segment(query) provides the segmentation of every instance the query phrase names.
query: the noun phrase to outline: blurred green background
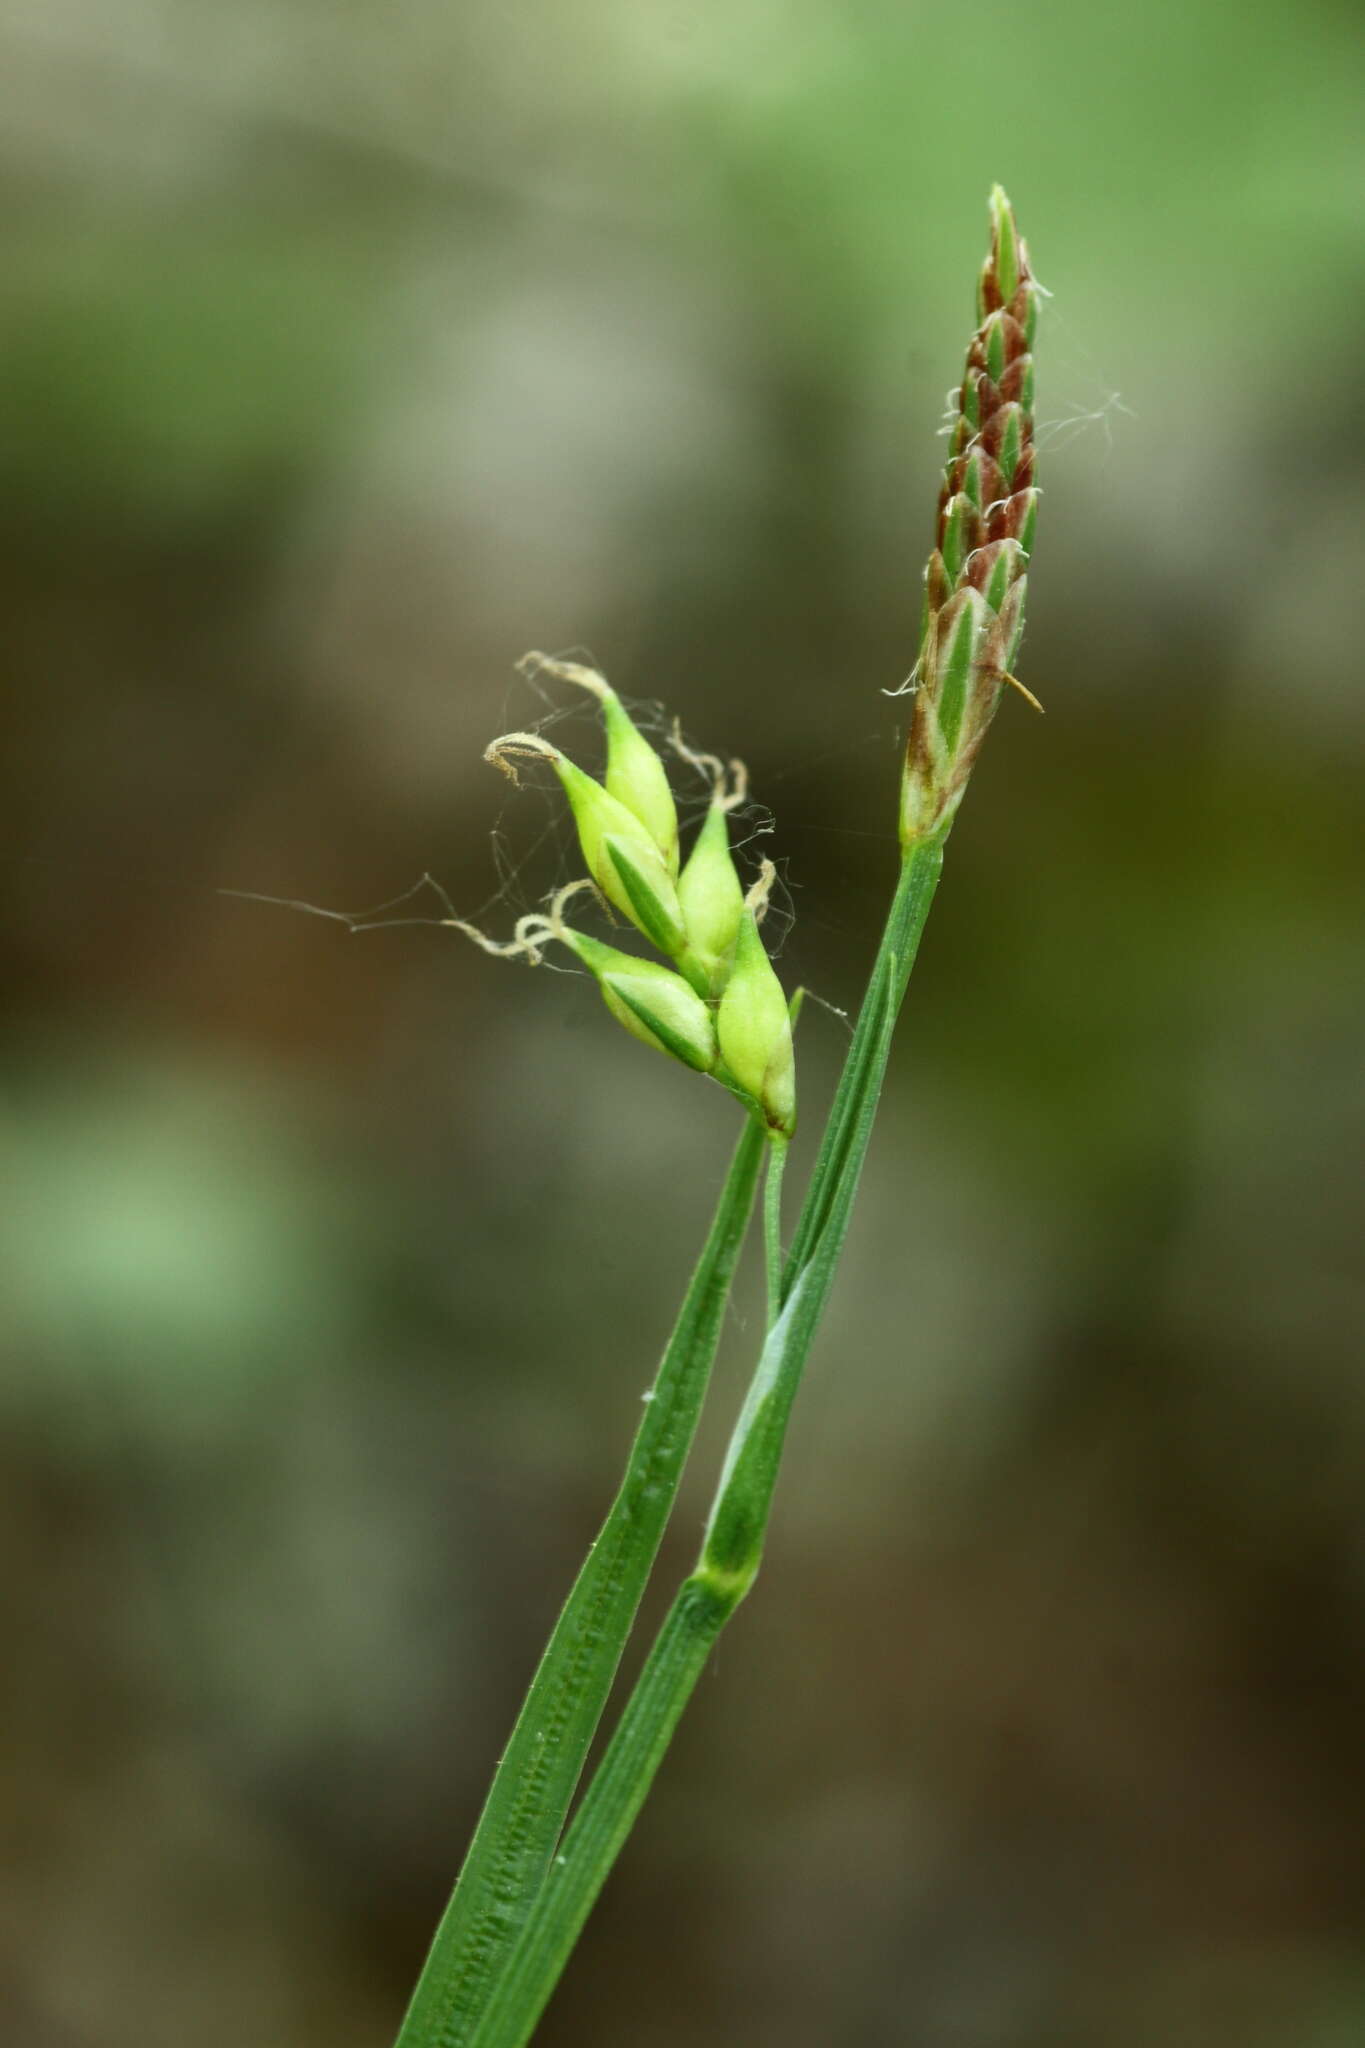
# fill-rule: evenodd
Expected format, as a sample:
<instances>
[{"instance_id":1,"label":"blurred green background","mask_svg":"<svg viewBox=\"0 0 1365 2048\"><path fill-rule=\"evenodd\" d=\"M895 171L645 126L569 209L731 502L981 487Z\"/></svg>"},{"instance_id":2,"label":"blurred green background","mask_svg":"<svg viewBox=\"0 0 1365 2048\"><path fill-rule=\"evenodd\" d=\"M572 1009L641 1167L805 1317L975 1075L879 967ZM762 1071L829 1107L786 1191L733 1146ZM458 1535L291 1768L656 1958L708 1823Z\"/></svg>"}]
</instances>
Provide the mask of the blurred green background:
<instances>
[{"instance_id":1,"label":"blurred green background","mask_svg":"<svg viewBox=\"0 0 1365 2048\"><path fill-rule=\"evenodd\" d=\"M540 2038L636 2048L1341 2048L1365 2038L1365 1385L1362 1381L1361 561L1362 36L1350 6L1154 1L1142 10L590 0L516 7L335 0L9 0L0 34L0 585L4 607L2 1428L3 1792L0 2031L11 2048L381 2048L391 2037L536 1652L611 1486L729 1150L728 1099L620 1037L584 980L503 966L428 924L368 933L217 892L237 889L354 911L434 876L457 909L502 935L571 862L546 793L513 794L480 761L487 739L550 708L512 669L525 647L589 648L626 696L678 711L697 742L748 759L795 913L782 971L852 1006L893 876L897 739L942 446L933 436L967 339L990 180L1008 185L1051 300L1038 347L1044 501L1023 670L1048 716L1006 702L953 839L841 1283L801 1402L762 1584L725 1642ZM756 1336L758 1284L747 1272L664 1578L684 1568ZM839 1019L813 1007L800 1031L807 1145L843 1047ZM560 734L591 765L591 716Z\"/></svg>"}]
</instances>

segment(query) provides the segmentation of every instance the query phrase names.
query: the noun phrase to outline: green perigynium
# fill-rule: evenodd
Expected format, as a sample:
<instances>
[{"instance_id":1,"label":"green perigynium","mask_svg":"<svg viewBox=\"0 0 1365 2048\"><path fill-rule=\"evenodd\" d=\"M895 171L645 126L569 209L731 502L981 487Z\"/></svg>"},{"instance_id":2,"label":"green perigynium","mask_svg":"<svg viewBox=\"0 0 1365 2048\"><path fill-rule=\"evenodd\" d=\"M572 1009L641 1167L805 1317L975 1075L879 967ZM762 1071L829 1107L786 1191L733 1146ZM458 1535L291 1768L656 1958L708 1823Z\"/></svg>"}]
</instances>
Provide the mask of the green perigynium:
<instances>
[{"instance_id":1,"label":"green perigynium","mask_svg":"<svg viewBox=\"0 0 1365 2048\"><path fill-rule=\"evenodd\" d=\"M728 976L744 910L744 891L730 851L726 801L715 795L678 881L677 890L687 935L688 956L697 980L708 994L720 994Z\"/></svg>"},{"instance_id":2,"label":"green perigynium","mask_svg":"<svg viewBox=\"0 0 1365 2048\"><path fill-rule=\"evenodd\" d=\"M679 833L676 807L664 762L623 706L619 697L598 672L576 662L563 661L532 651L517 664L524 674L548 674L581 687L596 697L601 707L606 738L605 790L645 826L673 879L677 877L679 865Z\"/></svg>"},{"instance_id":3,"label":"green perigynium","mask_svg":"<svg viewBox=\"0 0 1365 2048\"><path fill-rule=\"evenodd\" d=\"M556 750L554 765L569 801L590 875L606 899L662 951L674 956L686 945L686 933L676 889L666 861L648 827L625 804Z\"/></svg>"},{"instance_id":4,"label":"green perigynium","mask_svg":"<svg viewBox=\"0 0 1365 2048\"><path fill-rule=\"evenodd\" d=\"M629 808L649 830L671 876L677 878L679 866L679 837L676 807L662 760L627 713L615 692L609 690L603 700L603 715L607 741L606 788Z\"/></svg>"},{"instance_id":5,"label":"green perigynium","mask_svg":"<svg viewBox=\"0 0 1365 2048\"><path fill-rule=\"evenodd\" d=\"M718 1049L716 1024L710 1009L682 976L658 963L624 953L561 923L554 934L595 976L608 1009L630 1034L707 1075L715 1069Z\"/></svg>"},{"instance_id":6,"label":"green perigynium","mask_svg":"<svg viewBox=\"0 0 1365 2048\"><path fill-rule=\"evenodd\" d=\"M741 916L731 971L719 1001L716 1024L720 1052L729 1073L748 1097L758 1104L768 1127L784 1138L792 1136L796 1114L795 1064L788 1001L769 960L753 910L746 906Z\"/></svg>"}]
</instances>

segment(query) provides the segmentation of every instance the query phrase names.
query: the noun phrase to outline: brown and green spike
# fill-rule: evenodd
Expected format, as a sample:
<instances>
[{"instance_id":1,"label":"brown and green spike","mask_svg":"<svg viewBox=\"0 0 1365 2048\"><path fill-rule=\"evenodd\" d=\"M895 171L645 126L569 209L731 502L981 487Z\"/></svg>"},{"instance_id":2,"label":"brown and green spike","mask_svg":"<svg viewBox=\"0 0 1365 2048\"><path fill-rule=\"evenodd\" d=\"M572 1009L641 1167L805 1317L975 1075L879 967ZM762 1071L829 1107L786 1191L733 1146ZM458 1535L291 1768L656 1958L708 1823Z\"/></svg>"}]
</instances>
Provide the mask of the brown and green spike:
<instances>
[{"instance_id":1,"label":"brown and green spike","mask_svg":"<svg viewBox=\"0 0 1365 2048\"><path fill-rule=\"evenodd\" d=\"M977 288L979 325L968 352L938 510L935 548L926 570L922 639L913 679L914 704L902 790L901 837L906 845L941 834L952 820L1009 673L1022 634L1026 573L1035 524L1032 348L1039 294L1008 200L999 185L991 193L992 245Z\"/></svg>"}]
</instances>

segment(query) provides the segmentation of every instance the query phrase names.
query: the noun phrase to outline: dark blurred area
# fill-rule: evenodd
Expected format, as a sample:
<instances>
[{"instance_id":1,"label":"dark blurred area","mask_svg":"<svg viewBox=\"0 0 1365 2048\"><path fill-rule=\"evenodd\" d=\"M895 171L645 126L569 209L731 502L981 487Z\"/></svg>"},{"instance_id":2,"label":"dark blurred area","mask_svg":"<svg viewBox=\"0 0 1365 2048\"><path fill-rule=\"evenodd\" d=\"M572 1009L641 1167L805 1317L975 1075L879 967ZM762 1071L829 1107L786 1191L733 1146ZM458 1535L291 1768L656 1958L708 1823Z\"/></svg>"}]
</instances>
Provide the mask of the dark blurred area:
<instances>
[{"instance_id":1,"label":"dark blurred area","mask_svg":"<svg viewBox=\"0 0 1365 2048\"><path fill-rule=\"evenodd\" d=\"M516 675L524 648L590 649L622 692L749 764L795 915L781 969L839 1010L854 1007L893 877L897 744L942 446L933 436L969 334L990 180L1007 184L1051 301L1039 338L1042 513L1023 672L1048 714L1005 703L952 841L840 1285L801 1402L762 1581L730 1632L538 2039L642 2048L1344 2048L1365 2039L1365 1381L1362 1377L1361 559L1362 73L1359 17L1334 4L949 9L807 0L706 10L634 0L496 8L308 0L12 0L0 29L0 576L5 622L0 1125L9 1195L0 1261L4 1828L0 2034L8 2048L379 2048L390 2040L539 1647L609 1493L725 1165L734 1106L620 1035L583 979L495 962L437 923L447 900L498 938L574 867L547 791L512 792L480 759L493 734L571 709L563 741L593 766L593 717ZM759 1283L746 1272L662 1577L684 1570L757 1338ZM840 1018L808 1008L800 1046L807 1157L845 1040ZM364 932L256 896L351 913L397 898Z\"/></svg>"}]
</instances>

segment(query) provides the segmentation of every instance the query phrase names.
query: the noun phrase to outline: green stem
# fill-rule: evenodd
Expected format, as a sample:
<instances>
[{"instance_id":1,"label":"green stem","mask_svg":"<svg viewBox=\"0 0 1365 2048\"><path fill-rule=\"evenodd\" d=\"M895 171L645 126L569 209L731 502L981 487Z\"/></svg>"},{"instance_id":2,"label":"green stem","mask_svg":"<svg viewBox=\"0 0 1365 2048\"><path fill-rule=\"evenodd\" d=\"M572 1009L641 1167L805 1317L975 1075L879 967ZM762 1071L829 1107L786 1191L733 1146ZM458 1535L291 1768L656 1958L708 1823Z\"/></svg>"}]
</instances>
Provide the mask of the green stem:
<instances>
[{"instance_id":1,"label":"green stem","mask_svg":"<svg viewBox=\"0 0 1365 2048\"><path fill-rule=\"evenodd\" d=\"M914 843L906 852L869 985L821 1141L816 1162L784 1270L784 1294L789 1291L827 1219L835 1185L845 1165L857 1093L865 1073L875 1022L871 997L889 954L894 952L898 962L894 1002L899 1007L941 871L944 839Z\"/></svg>"},{"instance_id":2,"label":"green stem","mask_svg":"<svg viewBox=\"0 0 1365 2048\"><path fill-rule=\"evenodd\" d=\"M873 1123L897 1016L942 866L942 839L913 845L903 859L901 875L784 1274L782 1309L769 1331L730 1445L696 1569L679 1591L477 2031L468 2038L467 2048L524 2048L638 1812L714 1641L757 1575L792 1403L833 1281Z\"/></svg>"},{"instance_id":3,"label":"green stem","mask_svg":"<svg viewBox=\"0 0 1365 2048\"><path fill-rule=\"evenodd\" d=\"M788 1148L788 1140L779 1133L770 1133L763 1206L766 1287L767 1291L767 1327L771 1327L780 1312L783 1268L781 1224L781 1192Z\"/></svg>"},{"instance_id":4,"label":"green stem","mask_svg":"<svg viewBox=\"0 0 1365 2048\"><path fill-rule=\"evenodd\" d=\"M703 1249L639 1426L620 1490L576 1580L541 1662L498 1769L452 1898L439 1926L398 2039L398 2048L459 2048L472 2038L499 1972L544 1880L673 1502L700 1411L735 1266L753 1205L766 1137L761 1123L751 1118L742 1134Z\"/></svg>"}]
</instances>

